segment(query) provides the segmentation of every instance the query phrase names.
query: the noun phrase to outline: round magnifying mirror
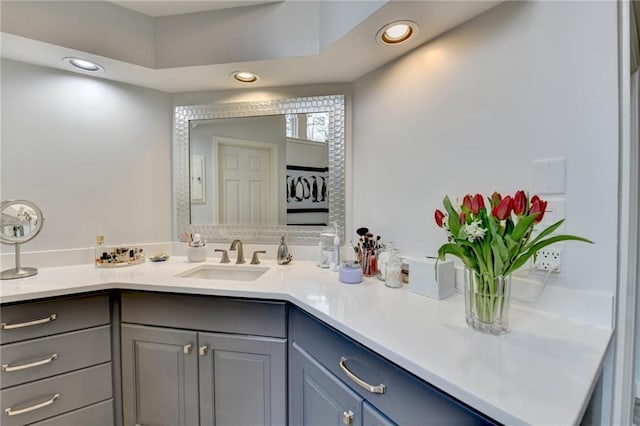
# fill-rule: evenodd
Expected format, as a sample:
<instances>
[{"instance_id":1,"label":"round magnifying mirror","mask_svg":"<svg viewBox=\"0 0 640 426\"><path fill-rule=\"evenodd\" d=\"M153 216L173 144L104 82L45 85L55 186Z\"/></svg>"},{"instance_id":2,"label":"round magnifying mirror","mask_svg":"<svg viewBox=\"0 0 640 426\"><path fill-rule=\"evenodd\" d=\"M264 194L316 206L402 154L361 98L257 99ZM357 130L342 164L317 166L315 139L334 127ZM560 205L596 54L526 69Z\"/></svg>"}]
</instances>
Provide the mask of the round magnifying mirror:
<instances>
[{"instance_id":1,"label":"round magnifying mirror","mask_svg":"<svg viewBox=\"0 0 640 426\"><path fill-rule=\"evenodd\" d=\"M1 272L0 279L11 279L27 277L37 274L37 269L29 267L21 267L20 262L20 244L27 242L36 237L42 228L44 220L42 212L38 206L31 202L26 200L11 200L0 203L0 242L15 245L15 268L6 270Z\"/></svg>"}]
</instances>

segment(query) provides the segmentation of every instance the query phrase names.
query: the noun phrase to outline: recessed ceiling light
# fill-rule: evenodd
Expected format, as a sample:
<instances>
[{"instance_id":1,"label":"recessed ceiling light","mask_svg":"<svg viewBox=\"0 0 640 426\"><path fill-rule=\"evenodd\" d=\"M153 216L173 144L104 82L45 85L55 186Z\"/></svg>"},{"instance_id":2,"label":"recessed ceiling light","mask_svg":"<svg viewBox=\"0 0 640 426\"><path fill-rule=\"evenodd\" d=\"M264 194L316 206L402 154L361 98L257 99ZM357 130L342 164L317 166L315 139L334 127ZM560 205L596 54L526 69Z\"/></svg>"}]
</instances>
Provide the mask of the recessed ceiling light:
<instances>
[{"instance_id":1,"label":"recessed ceiling light","mask_svg":"<svg viewBox=\"0 0 640 426\"><path fill-rule=\"evenodd\" d=\"M236 80L243 83L252 83L258 80L258 76L254 73L245 71L236 71L232 73L231 74L231 78L232 77Z\"/></svg>"},{"instance_id":2,"label":"recessed ceiling light","mask_svg":"<svg viewBox=\"0 0 640 426\"><path fill-rule=\"evenodd\" d=\"M376 38L378 41L388 45L398 44L406 41L416 34L418 29L418 25L415 22L404 20L402 21L396 21L386 25L378 31Z\"/></svg>"},{"instance_id":3,"label":"recessed ceiling light","mask_svg":"<svg viewBox=\"0 0 640 426\"><path fill-rule=\"evenodd\" d=\"M64 57L63 61L77 69L84 71L95 72L100 72L104 71L104 68L98 64L84 59L72 57Z\"/></svg>"}]
</instances>

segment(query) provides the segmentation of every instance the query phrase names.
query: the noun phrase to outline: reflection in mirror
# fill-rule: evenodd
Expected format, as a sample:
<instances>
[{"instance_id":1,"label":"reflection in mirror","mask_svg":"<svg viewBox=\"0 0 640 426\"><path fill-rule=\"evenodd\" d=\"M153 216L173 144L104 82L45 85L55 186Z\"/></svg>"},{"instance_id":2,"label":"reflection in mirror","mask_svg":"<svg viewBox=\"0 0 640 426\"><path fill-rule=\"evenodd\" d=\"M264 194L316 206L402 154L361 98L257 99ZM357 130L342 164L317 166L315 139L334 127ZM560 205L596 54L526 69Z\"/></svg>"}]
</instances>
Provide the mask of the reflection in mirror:
<instances>
[{"instance_id":1,"label":"reflection in mirror","mask_svg":"<svg viewBox=\"0 0 640 426\"><path fill-rule=\"evenodd\" d=\"M326 112L316 113L277 115L257 117L227 118L190 121L190 141L191 163L190 174L191 196L191 223L241 225L283 225L320 226L328 224L328 117Z\"/></svg>"},{"instance_id":2,"label":"reflection in mirror","mask_svg":"<svg viewBox=\"0 0 640 426\"><path fill-rule=\"evenodd\" d=\"M20 201L6 201L2 203L0 224L1 228L0 241L11 244L17 242L24 243L35 237L41 226L42 219L42 215L38 208L34 204L27 201L18 200Z\"/></svg>"},{"instance_id":3,"label":"reflection in mirror","mask_svg":"<svg viewBox=\"0 0 640 426\"><path fill-rule=\"evenodd\" d=\"M266 242L279 241L281 235L286 235L290 241L301 243L317 243L317 236L324 225L336 221L341 231L344 226L344 97L340 95L325 96L227 104L176 107L175 124L175 153L174 158L176 197L176 234L181 238L185 230L197 231L210 241L242 238L247 241Z\"/></svg>"},{"instance_id":4,"label":"reflection in mirror","mask_svg":"<svg viewBox=\"0 0 640 426\"><path fill-rule=\"evenodd\" d=\"M37 274L37 268L21 267L20 260L20 244L27 242L34 238L40 231L42 227L44 219L41 211L38 206L31 202L26 200L12 200L8 201L3 201L0 207L0 242L7 244L14 244L15 250L15 268L9 269L1 272L0 279L11 279L27 277Z\"/></svg>"}]
</instances>

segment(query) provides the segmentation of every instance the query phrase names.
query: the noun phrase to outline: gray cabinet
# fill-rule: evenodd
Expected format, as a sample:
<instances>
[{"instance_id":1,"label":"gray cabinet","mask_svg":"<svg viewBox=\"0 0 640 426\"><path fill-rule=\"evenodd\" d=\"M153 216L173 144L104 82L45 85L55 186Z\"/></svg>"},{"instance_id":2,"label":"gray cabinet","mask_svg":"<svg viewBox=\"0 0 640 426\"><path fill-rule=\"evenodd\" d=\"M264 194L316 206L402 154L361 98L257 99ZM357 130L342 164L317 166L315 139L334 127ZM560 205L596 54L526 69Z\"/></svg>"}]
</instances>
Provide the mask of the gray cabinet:
<instances>
[{"instance_id":1,"label":"gray cabinet","mask_svg":"<svg viewBox=\"0 0 640 426\"><path fill-rule=\"evenodd\" d=\"M202 425L285 425L286 419L286 341L279 338L234 335L217 333L199 333L200 373L200 421Z\"/></svg>"},{"instance_id":2,"label":"gray cabinet","mask_svg":"<svg viewBox=\"0 0 640 426\"><path fill-rule=\"evenodd\" d=\"M347 425L378 426L394 426L395 424L366 401L304 350L294 342L291 346L290 366L292 390L291 395L291 424L296 425L316 426Z\"/></svg>"},{"instance_id":3,"label":"gray cabinet","mask_svg":"<svg viewBox=\"0 0 640 426\"><path fill-rule=\"evenodd\" d=\"M291 405L291 425L319 426L360 425L362 421L362 407L363 399L354 392L301 348L294 344L292 348L290 360Z\"/></svg>"},{"instance_id":4,"label":"gray cabinet","mask_svg":"<svg viewBox=\"0 0 640 426\"><path fill-rule=\"evenodd\" d=\"M0 325L0 356L2 363L0 370L0 399L2 412L0 422L7 426L34 424L59 425L79 425L90 416L94 425L114 425L111 345L110 304L108 294L100 294L2 305L2 321Z\"/></svg>"},{"instance_id":5,"label":"gray cabinet","mask_svg":"<svg viewBox=\"0 0 640 426\"><path fill-rule=\"evenodd\" d=\"M281 303L245 301L221 298L150 294L136 293L123 293L122 315L122 364L124 425L151 425L286 425L286 362L287 340L279 336L286 335L286 305ZM173 301L170 317L175 318L182 329L169 328L170 322L156 309L167 304L165 297ZM251 324L259 324L255 333L270 333L278 336L251 335ZM244 334L223 332L228 328ZM212 303L210 309L206 309L208 301ZM279 317L283 323L277 325Z\"/></svg>"},{"instance_id":6,"label":"gray cabinet","mask_svg":"<svg viewBox=\"0 0 640 426\"><path fill-rule=\"evenodd\" d=\"M196 425L198 421L198 363L196 347L197 343L197 332L122 324L121 329L123 403L124 425L158 425L162 424L180 426Z\"/></svg>"},{"instance_id":7,"label":"gray cabinet","mask_svg":"<svg viewBox=\"0 0 640 426\"><path fill-rule=\"evenodd\" d=\"M491 420L385 359L323 323L298 309L291 307L289 311L289 346L291 357L289 368L289 409L293 425L312 425L320 415L327 419L326 424L381 425L479 425L494 424Z\"/></svg>"},{"instance_id":8,"label":"gray cabinet","mask_svg":"<svg viewBox=\"0 0 640 426\"><path fill-rule=\"evenodd\" d=\"M364 401L363 406L363 420L362 422L363 426L394 426L395 424L389 419L377 410L370 404Z\"/></svg>"}]
</instances>

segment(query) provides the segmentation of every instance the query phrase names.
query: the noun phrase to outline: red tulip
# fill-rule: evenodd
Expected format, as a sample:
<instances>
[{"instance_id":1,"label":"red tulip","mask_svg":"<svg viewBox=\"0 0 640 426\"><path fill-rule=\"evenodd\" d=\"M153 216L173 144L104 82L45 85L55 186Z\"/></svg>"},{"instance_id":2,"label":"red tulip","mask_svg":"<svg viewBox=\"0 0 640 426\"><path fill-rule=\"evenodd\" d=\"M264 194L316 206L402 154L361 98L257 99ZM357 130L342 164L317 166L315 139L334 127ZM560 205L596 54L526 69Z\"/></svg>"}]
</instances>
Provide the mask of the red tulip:
<instances>
[{"instance_id":1,"label":"red tulip","mask_svg":"<svg viewBox=\"0 0 640 426\"><path fill-rule=\"evenodd\" d=\"M526 210L527 201L525 192L521 190L516 192L513 201L513 210L516 215L520 216L524 214Z\"/></svg>"},{"instance_id":2,"label":"red tulip","mask_svg":"<svg viewBox=\"0 0 640 426\"><path fill-rule=\"evenodd\" d=\"M443 226L443 221L445 217L445 214L441 211L438 209L436 209L435 214L435 220L437 225L442 228Z\"/></svg>"},{"instance_id":3,"label":"red tulip","mask_svg":"<svg viewBox=\"0 0 640 426\"><path fill-rule=\"evenodd\" d=\"M475 215L479 214L480 210L485 208L483 197L481 194L476 194L473 198L471 204L471 209L473 214Z\"/></svg>"},{"instance_id":4,"label":"red tulip","mask_svg":"<svg viewBox=\"0 0 640 426\"><path fill-rule=\"evenodd\" d=\"M472 197L469 195L465 195L463 199L463 206L470 210L472 210Z\"/></svg>"},{"instance_id":5,"label":"red tulip","mask_svg":"<svg viewBox=\"0 0 640 426\"><path fill-rule=\"evenodd\" d=\"M530 211L529 209L529 214L536 214L537 212L537 216L533 223L539 223L543 219L546 209L548 202L542 200L536 195L534 195L531 200L532 201Z\"/></svg>"},{"instance_id":6,"label":"red tulip","mask_svg":"<svg viewBox=\"0 0 640 426\"><path fill-rule=\"evenodd\" d=\"M497 192L494 192L491 197L491 203L492 207L494 207L498 205L501 202L502 198L501 194Z\"/></svg>"},{"instance_id":7,"label":"red tulip","mask_svg":"<svg viewBox=\"0 0 640 426\"><path fill-rule=\"evenodd\" d=\"M505 220L510 216L513 206L513 199L509 196L505 196L499 203L499 204L494 207L492 211L493 216L500 220Z\"/></svg>"},{"instance_id":8,"label":"red tulip","mask_svg":"<svg viewBox=\"0 0 640 426\"><path fill-rule=\"evenodd\" d=\"M460 224L464 224L466 221L466 214L463 210L460 214L459 218L460 220Z\"/></svg>"}]
</instances>

